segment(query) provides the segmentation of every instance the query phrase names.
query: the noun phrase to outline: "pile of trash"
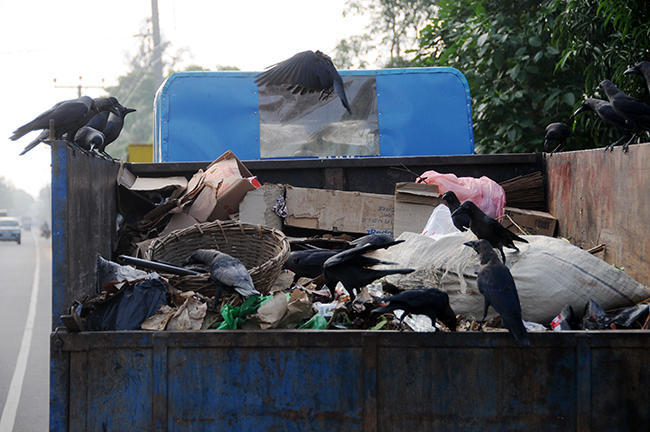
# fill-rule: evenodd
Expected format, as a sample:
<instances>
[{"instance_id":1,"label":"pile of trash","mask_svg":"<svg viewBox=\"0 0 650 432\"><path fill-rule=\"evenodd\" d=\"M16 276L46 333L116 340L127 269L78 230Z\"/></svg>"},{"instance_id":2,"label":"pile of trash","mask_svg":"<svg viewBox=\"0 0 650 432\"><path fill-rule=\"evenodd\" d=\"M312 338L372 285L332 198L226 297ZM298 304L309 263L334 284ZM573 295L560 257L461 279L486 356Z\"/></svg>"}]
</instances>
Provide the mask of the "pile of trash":
<instances>
[{"instance_id":1,"label":"pile of trash","mask_svg":"<svg viewBox=\"0 0 650 432\"><path fill-rule=\"evenodd\" d=\"M541 235L521 235L514 252L508 248L500 258L515 282L521 318L526 331L542 331L649 328L650 290L613 266L562 239L551 237L556 222L551 215L539 212L527 213L506 206L504 188L487 178L471 179L428 171L419 178L421 182L396 184L395 196L293 187L286 185L261 185L232 152L227 152L206 168L195 173L189 181L184 177L138 178L123 167L119 174L119 244L114 256L130 258L117 263L98 257L97 270L98 285L94 296L77 299L62 320L70 331L148 330L161 331L260 329L348 329L418 331L490 331L502 328L501 318L492 307L483 324L484 299L476 284L481 261L468 245L476 236L455 219L445 196L456 193L461 201L471 200L488 215L511 214L511 223L545 227ZM318 230L319 235L292 239L289 261L273 262L277 270L263 287L248 276L260 262L224 271L230 282L223 284L214 278L212 266L182 266L178 264L196 249L215 247L224 242L251 249L260 236L236 240L231 237L218 238L207 230L209 222L229 219L277 230ZM396 307L389 297L424 288L441 294L450 313L423 315ZM179 257L152 258L150 252L170 236L185 244ZM304 274L298 274L293 257L315 250L324 256L314 270L303 266ZM355 256L338 270L340 278L325 277L325 260L346 252ZM188 282L192 276L212 285L208 290ZM370 246L361 240L375 236L387 244ZM193 239L180 238L190 227L199 231ZM362 269L351 285L344 274ZM165 248L178 252L179 245L164 244ZM215 230L225 231L220 221ZM402 233L395 239L391 236L394 231ZM235 279L248 279L237 286ZM368 231L374 234L355 239ZM150 260L133 261L149 255Z\"/></svg>"}]
</instances>

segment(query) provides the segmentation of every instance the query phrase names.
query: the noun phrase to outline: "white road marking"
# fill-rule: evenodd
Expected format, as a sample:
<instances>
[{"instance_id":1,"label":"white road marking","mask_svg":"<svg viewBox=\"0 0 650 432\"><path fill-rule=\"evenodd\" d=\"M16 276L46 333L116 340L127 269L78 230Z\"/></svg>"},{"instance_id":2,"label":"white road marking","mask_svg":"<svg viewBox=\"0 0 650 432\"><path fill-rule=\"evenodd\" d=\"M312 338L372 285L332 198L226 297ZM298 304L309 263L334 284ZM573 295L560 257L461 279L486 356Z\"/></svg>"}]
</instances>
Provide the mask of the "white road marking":
<instances>
[{"instance_id":1,"label":"white road marking","mask_svg":"<svg viewBox=\"0 0 650 432\"><path fill-rule=\"evenodd\" d=\"M11 381L5 405L0 418L0 432L12 432L14 427L18 407L22 390L31 344L36 313L40 267L40 257L38 240L33 229L32 234L35 246L35 265L32 288L27 317L16 365Z\"/></svg>"}]
</instances>

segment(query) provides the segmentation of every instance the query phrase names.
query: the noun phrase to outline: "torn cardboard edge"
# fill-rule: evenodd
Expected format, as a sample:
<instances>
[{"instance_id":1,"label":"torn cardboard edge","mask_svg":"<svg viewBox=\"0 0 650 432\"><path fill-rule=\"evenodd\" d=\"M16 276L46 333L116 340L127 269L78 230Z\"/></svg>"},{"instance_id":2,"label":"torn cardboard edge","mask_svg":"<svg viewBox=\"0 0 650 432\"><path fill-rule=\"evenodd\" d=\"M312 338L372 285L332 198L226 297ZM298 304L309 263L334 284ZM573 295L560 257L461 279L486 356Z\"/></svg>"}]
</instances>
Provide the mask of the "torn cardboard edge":
<instances>
[{"instance_id":1,"label":"torn cardboard edge","mask_svg":"<svg viewBox=\"0 0 650 432\"><path fill-rule=\"evenodd\" d=\"M140 177L135 175L122 164L121 164L118 172L117 181L118 185L125 187L127 189L135 191L155 191L165 189L170 187L186 189L188 185L188 180L184 177L180 176L164 177Z\"/></svg>"},{"instance_id":2,"label":"torn cardboard edge","mask_svg":"<svg viewBox=\"0 0 650 432\"><path fill-rule=\"evenodd\" d=\"M302 228L339 232L345 232L366 234L383 233L393 235L393 196L359 192L296 187L286 186L286 212L285 225Z\"/></svg>"},{"instance_id":3,"label":"torn cardboard edge","mask_svg":"<svg viewBox=\"0 0 650 432\"><path fill-rule=\"evenodd\" d=\"M552 214L540 211L522 209L511 207L504 207L504 216L501 221L501 225L514 232L520 231L518 227L524 230L527 234L553 236L555 235L556 228L558 221Z\"/></svg>"}]
</instances>

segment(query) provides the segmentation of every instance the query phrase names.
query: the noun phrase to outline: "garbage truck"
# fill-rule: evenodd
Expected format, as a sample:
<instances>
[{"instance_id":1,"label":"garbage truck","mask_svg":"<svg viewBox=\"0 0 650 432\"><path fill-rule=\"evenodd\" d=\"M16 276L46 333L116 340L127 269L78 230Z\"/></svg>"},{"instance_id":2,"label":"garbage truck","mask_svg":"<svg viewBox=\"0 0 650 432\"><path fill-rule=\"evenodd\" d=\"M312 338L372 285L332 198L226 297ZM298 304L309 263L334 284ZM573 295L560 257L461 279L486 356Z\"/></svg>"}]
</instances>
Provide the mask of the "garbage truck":
<instances>
[{"instance_id":1,"label":"garbage truck","mask_svg":"<svg viewBox=\"0 0 650 432\"><path fill-rule=\"evenodd\" d=\"M60 320L76 299L96 294L95 257L111 257L117 246L119 163L74 150L62 142L52 144L52 328L50 350L50 430L55 431L212 431L217 430L254 431L529 430L570 430L585 431L644 430L650 420L647 404L650 394L650 332L609 330L530 333L531 347L519 347L506 332L445 332L427 333L362 330L242 330L69 332ZM282 117L263 110L278 102L277 96L258 94L251 73L179 74L168 79L156 96L155 149L157 163L124 165L135 175L146 178L181 176L189 178L229 148L261 183L279 183L302 187L393 194L397 182L413 182L413 174L432 169L473 177L487 176L498 182L540 171L546 182L546 201L559 220L560 234L575 240L606 223L610 240L632 235L648 240L641 215L648 221L648 207L642 207L639 221L617 225L625 215L601 214L604 201L613 214L648 188L648 176L628 175L620 166L637 167L650 156L650 143L630 147L629 154L596 150L549 155L539 154L474 155L468 87L461 73L452 70L343 72L344 81L353 78L352 113L371 99L369 112L354 118L329 117L337 125L315 126L309 118L297 126L290 121L300 107L300 101ZM634 261L644 246L641 242L620 244L615 252ZM647 285L647 255L644 251L635 274ZM583 177L585 169L609 180L616 188ZM287 153L276 148L279 142L292 143ZM303 120L311 114L303 110L298 117Z\"/></svg>"}]
</instances>

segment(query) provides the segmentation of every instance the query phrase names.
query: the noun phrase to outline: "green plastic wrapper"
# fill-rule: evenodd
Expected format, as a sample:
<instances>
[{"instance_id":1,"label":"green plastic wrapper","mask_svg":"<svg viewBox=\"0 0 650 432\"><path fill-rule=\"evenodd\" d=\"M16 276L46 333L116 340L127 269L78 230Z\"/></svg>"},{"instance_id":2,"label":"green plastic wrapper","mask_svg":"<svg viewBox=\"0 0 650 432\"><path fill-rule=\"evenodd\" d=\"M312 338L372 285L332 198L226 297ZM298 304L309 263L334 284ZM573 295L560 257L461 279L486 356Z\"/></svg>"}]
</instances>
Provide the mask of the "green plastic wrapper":
<instances>
[{"instance_id":1,"label":"green plastic wrapper","mask_svg":"<svg viewBox=\"0 0 650 432\"><path fill-rule=\"evenodd\" d=\"M219 330L232 330L240 328L243 323L247 320L248 316L255 314L260 306L274 297L271 294L270 296L250 296L240 306L224 305L221 309L221 314L224 320L217 328Z\"/></svg>"},{"instance_id":2,"label":"green plastic wrapper","mask_svg":"<svg viewBox=\"0 0 650 432\"><path fill-rule=\"evenodd\" d=\"M326 318L321 315L317 313L311 318L307 321L298 327L298 329L327 329L327 322Z\"/></svg>"}]
</instances>

